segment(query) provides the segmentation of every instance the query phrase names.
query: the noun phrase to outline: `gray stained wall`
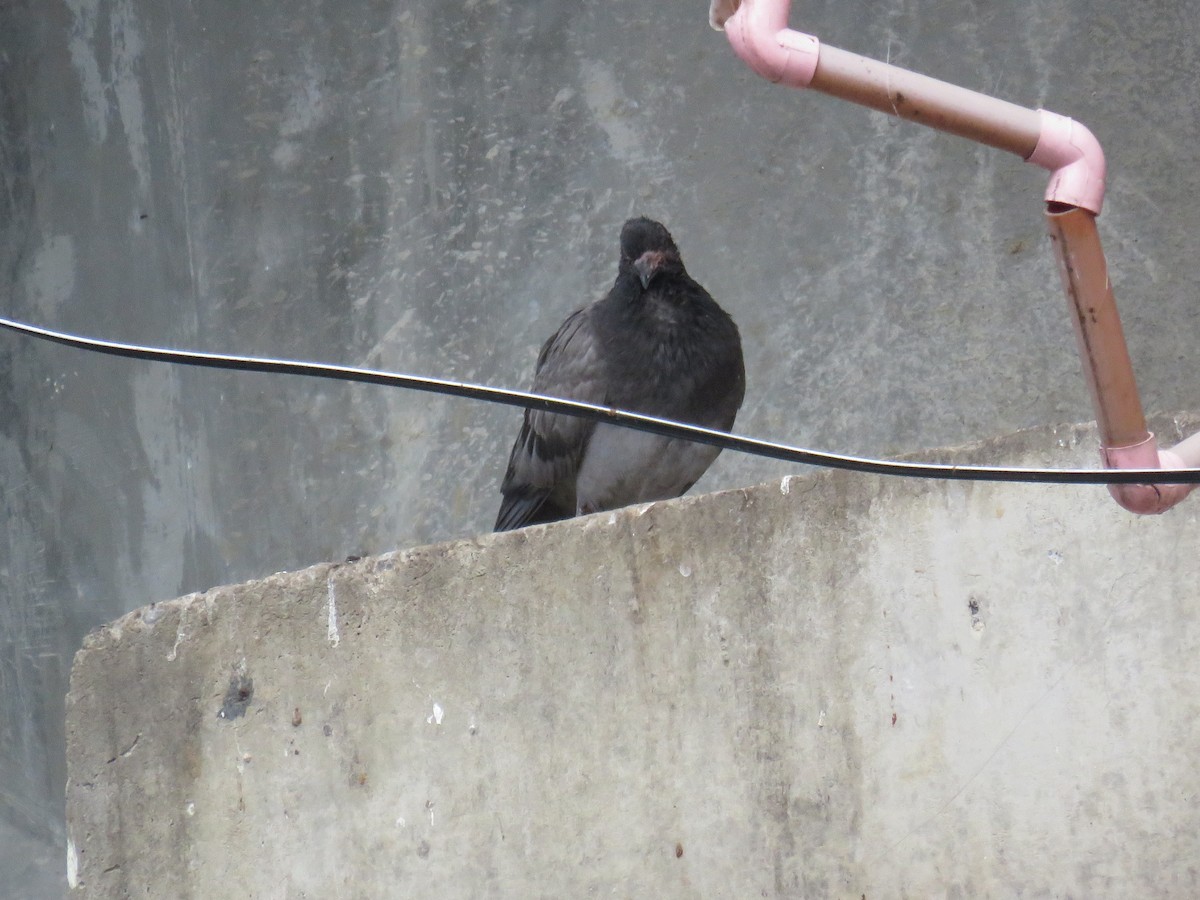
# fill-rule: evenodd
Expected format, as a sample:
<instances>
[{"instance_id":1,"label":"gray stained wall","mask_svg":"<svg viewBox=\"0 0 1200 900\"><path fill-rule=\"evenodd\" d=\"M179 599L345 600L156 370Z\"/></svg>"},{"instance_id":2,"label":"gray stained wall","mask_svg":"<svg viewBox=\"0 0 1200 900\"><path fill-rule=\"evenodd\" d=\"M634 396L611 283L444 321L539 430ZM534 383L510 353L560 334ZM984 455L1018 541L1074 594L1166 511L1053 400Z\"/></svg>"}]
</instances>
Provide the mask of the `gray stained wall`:
<instances>
[{"instance_id":1,"label":"gray stained wall","mask_svg":"<svg viewBox=\"0 0 1200 900\"><path fill-rule=\"evenodd\" d=\"M1040 216L1044 174L1008 156L823 98L774 87L752 76L706 24L703 0L540 2L324 0L219 5L153 0L10 0L0 4L0 303L4 315L114 339L234 353L306 358L525 387L539 343L572 308L602 293L614 274L617 227L631 212L659 216L673 228L691 270L734 314L746 339L749 389L739 431L825 448L886 455L1091 416ZM474 534L489 527L517 412L460 401L298 379L184 370L95 357L0 334L0 821L53 847L62 843L63 701L70 658L88 629L150 601L313 563ZM890 1L797 3L792 22L827 42L1085 121L1105 146L1112 174L1102 229L1144 397L1154 410L1195 405L1195 212L1200 3ZM788 471L779 465L726 454L698 489L750 484Z\"/></svg>"}]
</instances>

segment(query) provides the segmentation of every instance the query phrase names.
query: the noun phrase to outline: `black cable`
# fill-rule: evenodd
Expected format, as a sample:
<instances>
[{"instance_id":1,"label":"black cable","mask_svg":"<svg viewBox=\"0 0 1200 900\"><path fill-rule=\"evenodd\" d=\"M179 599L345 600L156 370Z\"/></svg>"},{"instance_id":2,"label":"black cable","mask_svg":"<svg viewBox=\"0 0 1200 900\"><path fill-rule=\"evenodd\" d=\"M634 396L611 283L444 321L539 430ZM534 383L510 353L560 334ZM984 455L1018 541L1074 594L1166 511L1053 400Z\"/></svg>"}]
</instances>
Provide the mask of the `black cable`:
<instances>
[{"instance_id":1,"label":"black cable","mask_svg":"<svg viewBox=\"0 0 1200 900\"><path fill-rule=\"evenodd\" d=\"M1169 470L1169 481L1162 469L1121 470L1016 468L908 463L862 458L794 447L589 403L481 385L339 365L195 352L142 346L71 335L0 317L0 327L20 334L71 347L121 357L209 368L296 375L404 388L576 416L773 459L815 466L895 476L948 480L1072 484L1200 483L1200 469Z\"/></svg>"}]
</instances>

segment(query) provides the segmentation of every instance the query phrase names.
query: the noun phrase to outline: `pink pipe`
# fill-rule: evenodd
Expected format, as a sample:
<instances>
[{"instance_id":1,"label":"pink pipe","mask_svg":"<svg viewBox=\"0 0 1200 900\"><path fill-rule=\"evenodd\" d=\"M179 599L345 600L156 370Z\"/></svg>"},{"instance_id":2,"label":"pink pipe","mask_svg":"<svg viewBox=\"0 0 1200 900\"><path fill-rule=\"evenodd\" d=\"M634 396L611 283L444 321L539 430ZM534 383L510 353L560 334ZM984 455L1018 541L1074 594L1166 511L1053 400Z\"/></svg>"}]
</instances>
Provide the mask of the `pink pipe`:
<instances>
[{"instance_id":1,"label":"pink pipe","mask_svg":"<svg viewBox=\"0 0 1200 900\"><path fill-rule=\"evenodd\" d=\"M791 0L714 0L710 20L722 25L735 52L758 74L772 82L799 88L809 88L1013 153L1053 173L1044 199L1100 213L1104 194L1105 162L1099 143L1084 125L1046 110L1033 110L905 69L825 45L814 36L793 31L786 24Z\"/></svg>"},{"instance_id":2,"label":"pink pipe","mask_svg":"<svg viewBox=\"0 0 1200 900\"><path fill-rule=\"evenodd\" d=\"M808 87L816 70L820 46L817 38L787 29L787 22L790 0L784 2L764 3L742 2L732 17L721 22L736 53L758 74L769 81L799 88ZM710 21L716 23L716 19L710 15Z\"/></svg>"},{"instance_id":3,"label":"pink pipe","mask_svg":"<svg viewBox=\"0 0 1200 900\"><path fill-rule=\"evenodd\" d=\"M1083 124L1045 110L1033 110L820 43L816 37L787 28L790 0L711 0L710 24L725 31L733 49L757 74L775 83L815 90L1010 152L1052 173L1044 196L1053 239L1100 430L1102 459L1108 468L1200 468L1200 434L1188 439L1171 451L1160 451L1146 426L1094 221L1104 201L1106 166L1100 143ZM1109 490L1123 507L1137 513L1160 513L1179 502L1195 485L1112 485Z\"/></svg>"}]
</instances>

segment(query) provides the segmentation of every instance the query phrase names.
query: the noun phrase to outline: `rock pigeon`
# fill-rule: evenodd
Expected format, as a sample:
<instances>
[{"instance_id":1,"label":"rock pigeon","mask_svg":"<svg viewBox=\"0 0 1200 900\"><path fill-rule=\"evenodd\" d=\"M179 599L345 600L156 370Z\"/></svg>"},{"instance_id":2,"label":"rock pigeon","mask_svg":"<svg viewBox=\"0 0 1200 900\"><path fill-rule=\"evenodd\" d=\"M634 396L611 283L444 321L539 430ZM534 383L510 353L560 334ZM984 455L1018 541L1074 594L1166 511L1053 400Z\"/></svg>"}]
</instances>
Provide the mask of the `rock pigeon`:
<instances>
[{"instance_id":1,"label":"rock pigeon","mask_svg":"<svg viewBox=\"0 0 1200 900\"><path fill-rule=\"evenodd\" d=\"M743 399L745 382L740 336L734 321L686 271L675 243L664 225L646 218L633 218L621 228L618 276L607 296L571 314L539 352L533 386L536 393L589 402L726 431L730 430ZM494 529L502 531L684 494L720 454L719 448L564 415L526 409L501 488L503 499Z\"/></svg>"}]
</instances>

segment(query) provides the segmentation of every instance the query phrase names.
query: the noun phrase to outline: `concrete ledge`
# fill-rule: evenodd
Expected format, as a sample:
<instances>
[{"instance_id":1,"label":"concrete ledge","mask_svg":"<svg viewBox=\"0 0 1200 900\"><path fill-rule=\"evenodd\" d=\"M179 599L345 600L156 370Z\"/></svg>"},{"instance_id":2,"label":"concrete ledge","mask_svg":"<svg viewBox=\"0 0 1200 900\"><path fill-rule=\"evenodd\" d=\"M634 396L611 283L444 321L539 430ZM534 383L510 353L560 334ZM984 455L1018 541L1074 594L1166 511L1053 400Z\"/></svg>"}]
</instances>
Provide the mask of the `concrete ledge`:
<instances>
[{"instance_id":1,"label":"concrete ledge","mask_svg":"<svg viewBox=\"0 0 1200 900\"><path fill-rule=\"evenodd\" d=\"M1183 896L1197 893L1200 836L1194 756L1200 743L1200 630L1195 601L1200 577L1195 498L1163 517L1138 519L1117 508L1102 488L934 483L828 473L273 577L142 608L91 636L76 658L68 704L70 879L84 897L628 897ZM942 457L1018 464L1091 465L1095 443L1087 427L1031 431Z\"/></svg>"}]
</instances>

